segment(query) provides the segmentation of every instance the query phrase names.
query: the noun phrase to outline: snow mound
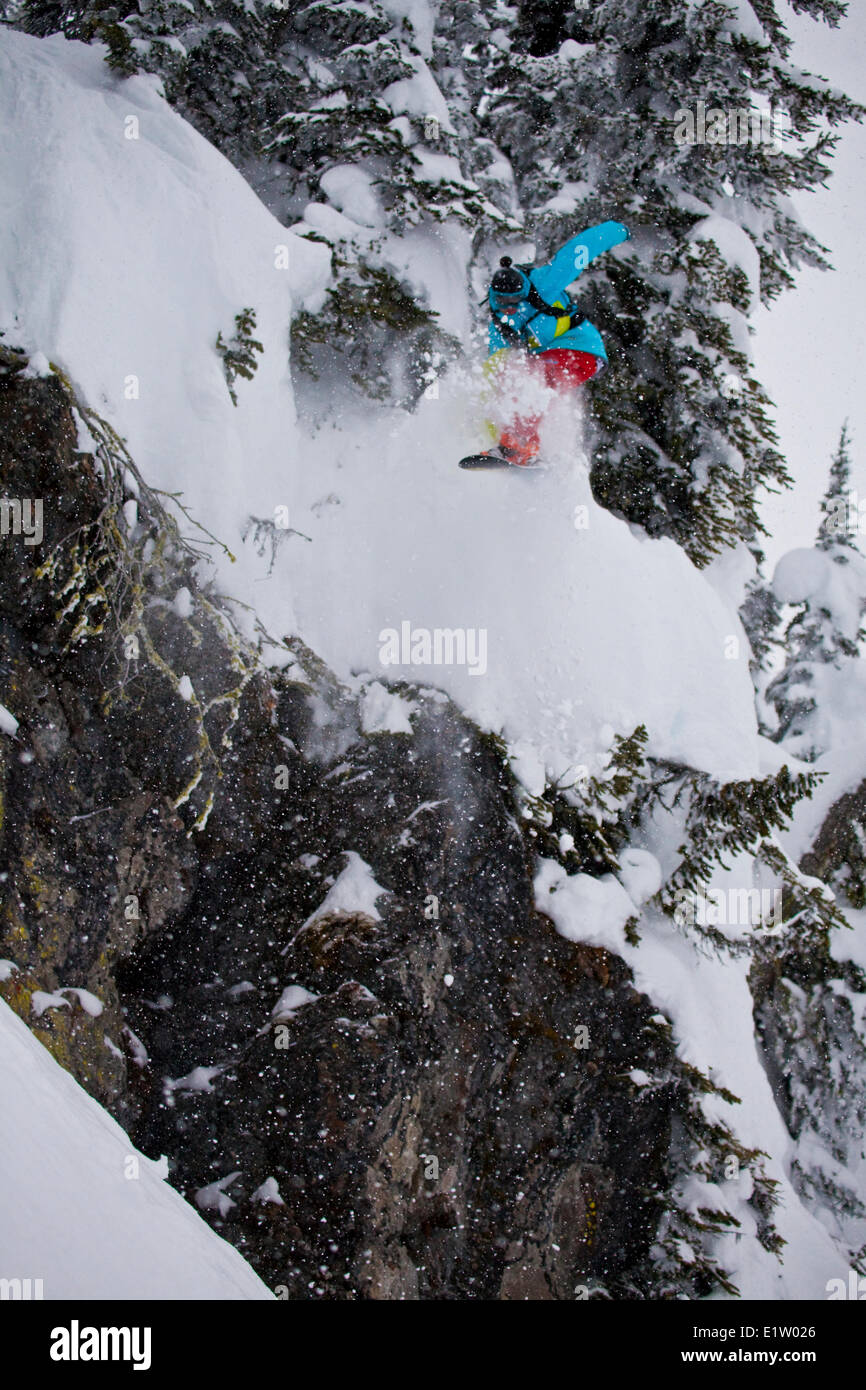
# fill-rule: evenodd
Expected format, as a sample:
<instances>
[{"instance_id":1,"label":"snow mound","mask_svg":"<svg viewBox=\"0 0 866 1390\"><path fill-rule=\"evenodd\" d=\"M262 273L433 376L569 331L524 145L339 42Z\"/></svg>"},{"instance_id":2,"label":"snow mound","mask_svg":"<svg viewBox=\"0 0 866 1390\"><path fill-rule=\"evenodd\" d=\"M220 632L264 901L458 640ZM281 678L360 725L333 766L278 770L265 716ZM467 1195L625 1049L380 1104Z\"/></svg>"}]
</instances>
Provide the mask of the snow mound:
<instances>
[{"instance_id":1,"label":"snow mound","mask_svg":"<svg viewBox=\"0 0 866 1390\"><path fill-rule=\"evenodd\" d=\"M0 1110L5 1135L0 1150L0 1193L2 1197L2 1276L8 1278L42 1278L45 1299L268 1299L271 1293L236 1250L217 1236L160 1176L160 1165L137 1153L124 1131L53 1059L6 1003L0 1000Z\"/></svg>"},{"instance_id":2,"label":"snow mound","mask_svg":"<svg viewBox=\"0 0 866 1390\"><path fill-rule=\"evenodd\" d=\"M335 881L321 904L306 920L300 931L332 914L363 915L375 921L381 920L381 915L376 905L379 898L388 893L376 881L369 865L355 851L346 851L346 865Z\"/></svg>"},{"instance_id":3,"label":"snow mound","mask_svg":"<svg viewBox=\"0 0 866 1390\"><path fill-rule=\"evenodd\" d=\"M622 955L626 945L625 926L629 919L637 915L635 905L626 891L614 876L609 874L599 878L580 873L569 876L557 861L541 859L534 883L537 907L551 917L558 932L569 940L582 941Z\"/></svg>"},{"instance_id":4,"label":"snow mound","mask_svg":"<svg viewBox=\"0 0 866 1390\"><path fill-rule=\"evenodd\" d=\"M286 988L272 1011L272 1017L275 1022L293 1019L297 1011L309 1004L317 1001L319 997L301 986L294 985Z\"/></svg>"},{"instance_id":5,"label":"snow mound","mask_svg":"<svg viewBox=\"0 0 866 1390\"><path fill-rule=\"evenodd\" d=\"M815 548L801 548L785 553L777 563L772 582L774 593L781 603L793 605L808 602L813 610L826 610L841 633L852 640L856 639L860 624L860 617L866 598L866 560L854 550L836 551L835 555Z\"/></svg>"},{"instance_id":6,"label":"snow mound","mask_svg":"<svg viewBox=\"0 0 866 1390\"><path fill-rule=\"evenodd\" d=\"M18 721L4 705L0 704L0 731L11 737L16 735L18 728Z\"/></svg>"}]
</instances>

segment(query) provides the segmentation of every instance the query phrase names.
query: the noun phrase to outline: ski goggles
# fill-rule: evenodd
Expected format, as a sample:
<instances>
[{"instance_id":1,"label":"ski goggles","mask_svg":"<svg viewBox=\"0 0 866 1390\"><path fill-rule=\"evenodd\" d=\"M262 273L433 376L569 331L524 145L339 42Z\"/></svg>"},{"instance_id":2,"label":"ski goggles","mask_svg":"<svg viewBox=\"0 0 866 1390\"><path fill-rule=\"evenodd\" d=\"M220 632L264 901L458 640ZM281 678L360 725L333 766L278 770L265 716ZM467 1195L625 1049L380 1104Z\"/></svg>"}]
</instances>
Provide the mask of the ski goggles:
<instances>
[{"instance_id":1,"label":"ski goggles","mask_svg":"<svg viewBox=\"0 0 866 1390\"><path fill-rule=\"evenodd\" d=\"M524 301L525 297L519 294L509 295L493 292L492 295L493 306L498 312L506 314L513 314L520 306Z\"/></svg>"}]
</instances>

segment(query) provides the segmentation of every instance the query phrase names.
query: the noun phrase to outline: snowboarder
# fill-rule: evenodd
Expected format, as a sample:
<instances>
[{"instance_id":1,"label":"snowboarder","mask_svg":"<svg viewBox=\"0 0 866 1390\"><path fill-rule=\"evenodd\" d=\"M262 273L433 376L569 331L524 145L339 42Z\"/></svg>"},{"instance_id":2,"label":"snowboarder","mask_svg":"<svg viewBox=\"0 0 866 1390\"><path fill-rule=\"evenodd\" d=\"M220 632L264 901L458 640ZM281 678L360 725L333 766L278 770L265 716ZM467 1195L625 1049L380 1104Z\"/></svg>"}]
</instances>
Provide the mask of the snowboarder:
<instances>
[{"instance_id":1,"label":"snowboarder","mask_svg":"<svg viewBox=\"0 0 866 1390\"><path fill-rule=\"evenodd\" d=\"M608 221L585 230L564 244L551 260L542 266L514 265L510 257L503 255L487 295L490 311L488 369L498 375L519 351L530 373L551 389L561 390L580 385L598 374L607 358L601 334L569 298L566 289L598 255L630 238L629 230L620 222ZM495 448L459 461L462 467L533 466L539 450L539 415L518 416L502 431L489 427L499 438Z\"/></svg>"}]
</instances>

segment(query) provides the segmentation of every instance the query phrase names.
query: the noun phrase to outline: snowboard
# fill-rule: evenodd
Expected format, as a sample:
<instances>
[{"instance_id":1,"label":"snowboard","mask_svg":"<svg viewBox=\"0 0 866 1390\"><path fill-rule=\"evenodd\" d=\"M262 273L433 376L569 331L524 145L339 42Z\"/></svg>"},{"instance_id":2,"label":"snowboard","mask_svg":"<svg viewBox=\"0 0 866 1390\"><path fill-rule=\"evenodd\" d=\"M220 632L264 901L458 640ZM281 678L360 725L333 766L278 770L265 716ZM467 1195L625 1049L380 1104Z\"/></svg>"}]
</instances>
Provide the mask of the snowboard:
<instances>
[{"instance_id":1,"label":"snowboard","mask_svg":"<svg viewBox=\"0 0 866 1390\"><path fill-rule=\"evenodd\" d=\"M544 466L538 458L529 464L519 464L508 459L503 456L492 451L488 453L482 453L466 456L459 461L459 467L466 469L511 469L519 471L533 471Z\"/></svg>"}]
</instances>

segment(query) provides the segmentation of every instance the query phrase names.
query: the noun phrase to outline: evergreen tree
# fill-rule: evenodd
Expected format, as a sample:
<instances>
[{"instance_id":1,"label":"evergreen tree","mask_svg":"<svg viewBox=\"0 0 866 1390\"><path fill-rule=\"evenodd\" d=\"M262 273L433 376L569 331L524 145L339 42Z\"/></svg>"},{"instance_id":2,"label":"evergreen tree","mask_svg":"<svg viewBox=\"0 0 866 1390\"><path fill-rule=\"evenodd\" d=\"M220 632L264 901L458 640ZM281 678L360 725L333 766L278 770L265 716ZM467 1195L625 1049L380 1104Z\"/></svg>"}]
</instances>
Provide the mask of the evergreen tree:
<instances>
[{"instance_id":1,"label":"evergreen tree","mask_svg":"<svg viewBox=\"0 0 866 1390\"><path fill-rule=\"evenodd\" d=\"M580 278L581 306L606 330L613 365L592 388L596 432L592 481L599 501L655 534L673 534L699 564L737 537L748 539L762 529L755 508L755 489L787 481L768 415L769 399L751 373L746 319L759 302L768 303L791 283L794 266L825 264L823 250L791 215L787 192L824 181L834 137L819 128L860 113L851 102L790 68L789 43L776 4L766 0L749 24L721 3L686 5L679 0L603 0L590 6L522 4L509 24L507 13L490 0L481 5L494 35L476 49L479 126L508 158L539 256L548 253L578 227L613 215L633 228L633 243ZM726 114L759 104L788 111L794 136L777 148L766 141L735 143L712 127L703 143L677 143L677 128L700 100ZM837 5L814 4L809 11L831 23L843 12Z\"/></svg>"},{"instance_id":2,"label":"evergreen tree","mask_svg":"<svg viewBox=\"0 0 866 1390\"><path fill-rule=\"evenodd\" d=\"M224 371L231 399L234 405L238 404L234 383L239 375L247 379L252 379L257 366L256 353L263 353L263 345L252 336L256 326L256 315L253 308L245 308L235 316L235 332L229 341L224 339L221 330L218 334L215 346L223 361Z\"/></svg>"},{"instance_id":3,"label":"evergreen tree","mask_svg":"<svg viewBox=\"0 0 866 1390\"><path fill-rule=\"evenodd\" d=\"M416 227L450 222L471 237L517 227L460 168L460 141L424 61L412 26L395 20L377 0L360 5L344 0L272 4L256 0L155 0L145 9L124 0L108 7L103 0L77 0L72 4L27 0L21 24L40 35L58 29L73 37L106 42L108 64L122 76L145 70L161 76L168 100L237 166L272 210L286 223L296 222L312 203L314 224L295 229L331 246L333 281L325 309L316 315L299 315L293 325L294 360L316 377L343 359L347 376L369 395L401 401L414 399L440 364L455 356L459 345L440 329L423 284L405 279L404 258L388 247ZM399 84L430 90L426 107L410 95L404 111Z\"/></svg>"},{"instance_id":4,"label":"evergreen tree","mask_svg":"<svg viewBox=\"0 0 866 1390\"><path fill-rule=\"evenodd\" d=\"M775 737L799 757L812 762L831 746L833 713L851 679L857 679L860 670L852 670L864 634L860 623L866 610L866 563L849 528L850 444L846 426L831 464L829 485L821 504L822 519L813 553L804 557L798 551L784 558L777 570L775 586L779 596L800 606L785 630L786 661L782 670L767 687L766 698L777 710L779 723Z\"/></svg>"},{"instance_id":5,"label":"evergreen tree","mask_svg":"<svg viewBox=\"0 0 866 1390\"><path fill-rule=\"evenodd\" d=\"M753 677L757 685L761 671L766 670L769 657L780 642L776 635L780 620L780 605L770 585L758 574L748 582L745 600L740 610L740 616L749 639L752 652L751 666Z\"/></svg>"},{"instance_id":6,"label":"evergreen tree","mask_svg":"<svg viewBox=\"0 0 866 1390\"><path fill-rule=\"evenodd\" d=\"M846 958L846 920L826 885L832 884L841 901L861 909L866 903L866 794L863 783L833 803L811 847L796 869L776 845L764 857L785 883L783 932L758 947L751 974L757 1028L777 1102L797 1148L791 1177L805 1203L823 1215L853 1266L864 1271L866 1252L863 1235L866 1206L858 1193L863 1129L866 1118L866 1039L860 1022L866 975ZM845 425L832 461L814 552L783 557L775 580L784 597L801 600L801 609L790 621L784 638L788 654L784 668L766 690L780 717L776 737L800 757L819 760L832 749L846 749L858 738L864 691L863 668L858 659L861 617L866 610L866 568L852 532L850 439Z\"/></svg>"},{"instance_id":7,"label":"evergreen tree","mask_svg":"<svg viewBox=\"0 0 866 1390\"><path fill-rule=\"evenodd\" d=\"M303 79L290 106L264 131L269 189L284 189L285 206L298 217L313 203L311 236L332 246L333 283L323 313L300 316L292 327L295 358L317 377L331 369L335 353L344 360L351 380L373 397L411 402L440 366L457 355L461 345L440 330L424 284L409 282L397 268L404 259L399 249L407 235L425 227L435 239L442 223L460 231L467 240L520 227L464 169L465 130L452 125L451 114L433 82L412 25L397 23L376 0L362 7L339 0L319 0L281 21L282 54L303 52Z\"/></svg>"},{"instance_id":8,"label":"evergreen tree","mask_svg":"<svg viewBox=\"0 0 866 1390\"><path fill-rule=\"evenodd\" d=\"M400 266L399 243L420 227L466 237L475 297L504 243L529 237L540 259L586 224L616 216L633 228L634 241L581 276L581 307L602 327L612 363L592 387L594 491L602 504L655 535L672 534L700 565L725 546L761 533L755 493L788 481L769 418L769 400L751 371L747 316L791 285L798 265L826 265L824 250L793 216L787 193L826 181L838 122L863 114L852 101L791 66L781 0L735 9L716 0L602 0L589 4L446 0L400 19L380 1L154 0L145 8L124 0L25 0L19 22L37 31L105 40L115 70L159 72L170 101L234 161L284 222L322 205L307 231L333 249L334 285L327 312L298 326L296 360L319 372L344 357L348 375L376 395L409 400L458 346L439 330L427 287ZM744 138L734 118L759 106L789 116L790 139ZM846 11L838 0L798 0L793 8L834 26ZM353 188L374 211L366 221L348 201ZM709 118L696 130L699 101Z\"/></svg>"},{"instance_id":9,"label":"evergreen tree","mask_svg":"<svg viewBox=\"0 0 866 1390\"><path fill-rule=\"evenodd\" d=\"M846 546L856 551L857 547L850 527L849 505L852 488L851 477L850 439L847 420L842 427L838 446L831 463L828 487L821 503L822 521L819 526L819 533L815 544L819 550L833 551Z\"/></svg>"},{"instance_id":10,"label":"evergreen tree","mask_svg":"<svg viewBox=\"0 0 866 1390\"><path fill-rule=\"evenodd\" d=\"M675 863L657 892L644 904L638 904L625 932L633 945L640 942L644 914L665 913L701 954L751 956L756 981L778 952L787 960L829 959L829 932L845 924L827 888L801 873L777 840L798 801L813 792L817 774L791 774L786 766L769 778L724 784L682 765L646 758L647 731L640 725L629 738L615 738L605 770L571 784L548 786L539 798L523 798L523 817L531 842L547 858L557 859L566 871L604 878L611 873L625 881L630 848L680 840ZM703 1297L715 1289L737 1294L718 1249L718 1237L754 1220L758 1242L777 1255L783 1245L773 1220L776 1184L765 1171L765 1153L746 1147L731 1124L719 1120L719 1099L735 1107L740 1099L678 1056L651 1083L671 1087L674 1099L667 1189L659 1195L659 1222L651 1270L635 1270L635 1289L651 1297ZM739 924L735 933L682 908L705 893L716 870L728 871L735 862L748 874L765 872L782 885L782 923ZM720 1185L732 1164L750 1173L747 1198L721 1202ZM828 1037L827 1068L837 1068L836 1047L851 1041L840 1027ZM791 1070L815 1065L792 1036L788 1047ZM858 1052L850 1072L866 1080ZM779 1000L776 995L767 1005L769 1021ZM852 1213L857 1202L850 1191Z\"/></svg>"},{"instance_id":11,"label":"evergreen tree","mask_svg":"<svg viewBox=\"0 0 866 1390\"><path fill-rule=\"evenodd\" d=\"M853 1266L866 1274L866 1252L862 1174L862 1137L866 1123L866 1033L862 1022L866 973L847 959L849 925L827 886L813 875L819 866L831 878L821 854L807 854L798 870L776 844L764 847L765 862L779 874L784 886L781 930L757 942L750 977L758 1036L775 1099L795 1146L790 1178L803 1200L831 1230ZM860 796L860 859L862 868L862 790Z\"/></svg>"},{"instance_id":12,"label":"evergreen tree","mask_svg":"<svg viewBox=\"0 0 866 1390\"><path fill-rule=\"evenodd\" d=\"M774 655L783 643L779 634L781 622L781 606L770 584L764 576L763 568L765 556L754 542L749 548L755 563L755 571L746 584L744 598L739 610L739 615L750 644L750 670L756 693L756 709L760 732L770 738L777 728L775 714L766 703L764 691Z\"/></svg>"}]
</instances>

